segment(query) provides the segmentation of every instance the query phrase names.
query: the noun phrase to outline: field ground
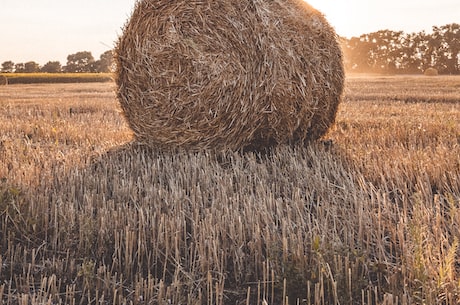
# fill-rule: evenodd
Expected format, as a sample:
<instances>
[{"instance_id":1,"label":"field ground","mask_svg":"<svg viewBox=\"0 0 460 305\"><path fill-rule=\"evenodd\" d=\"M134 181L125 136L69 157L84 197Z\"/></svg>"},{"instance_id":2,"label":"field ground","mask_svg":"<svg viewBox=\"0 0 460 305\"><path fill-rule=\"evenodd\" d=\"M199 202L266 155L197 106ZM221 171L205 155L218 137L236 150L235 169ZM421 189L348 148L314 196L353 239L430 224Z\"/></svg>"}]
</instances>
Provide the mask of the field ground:
<instances>
[{"instance_id":1,"label":"field ground","mask_svg":"<svg viewBox=\"0 0 460 305\"><path fill-rule=\"evenodd\" d=\"M49 83L53 84L56 83L77 83L100 82L109 82L113 81L113 75L110 73L0 73L0 77L3 76L7 78L8 84L26 84Z\"/></svg>"},{"instance_id":2,"label":"field ground","mask_svg":"<svg viewBox=\"0 0 460 305\"><path fill-rule=\"evenodd\" d=\"M306 147L281 147L268 154L159 152L131 143L132 136L119 110L112 83L9 85L0 88L0 298L4 304L341 304L380 304L384 305L435 304L460 304L460 77L381 77L349 76L336 124L328 136L333 145L319 143Z\"/></svg>"}]
</instances>

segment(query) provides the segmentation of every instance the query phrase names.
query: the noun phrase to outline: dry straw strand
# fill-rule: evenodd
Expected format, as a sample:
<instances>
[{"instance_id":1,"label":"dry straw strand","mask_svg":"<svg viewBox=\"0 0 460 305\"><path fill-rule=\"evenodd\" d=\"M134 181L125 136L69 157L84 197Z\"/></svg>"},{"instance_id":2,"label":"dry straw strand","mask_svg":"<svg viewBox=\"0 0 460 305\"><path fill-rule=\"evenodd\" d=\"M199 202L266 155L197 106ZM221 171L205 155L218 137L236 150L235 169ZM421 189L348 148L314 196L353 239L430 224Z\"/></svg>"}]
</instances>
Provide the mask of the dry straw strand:
<instances>
[{"instance_id":1,"label":"dry straw strand","mask_svg":"<svg viewBox=\"0 0 460 305\"><path fill-rule=\"evenodd\" d=\"M343 89L344 77L341 51L334 31L322 14L301 0L239 0L235 1L213 0L192 1L186 0L144 0L136 3L132 16L126 25L116 47L118 97L126 118L138 141L163 149L184 148L194 150L210 149L221 150L258 149L280 144L304 143L322 137L334 122Z\"/></svg>"}]
</instances>

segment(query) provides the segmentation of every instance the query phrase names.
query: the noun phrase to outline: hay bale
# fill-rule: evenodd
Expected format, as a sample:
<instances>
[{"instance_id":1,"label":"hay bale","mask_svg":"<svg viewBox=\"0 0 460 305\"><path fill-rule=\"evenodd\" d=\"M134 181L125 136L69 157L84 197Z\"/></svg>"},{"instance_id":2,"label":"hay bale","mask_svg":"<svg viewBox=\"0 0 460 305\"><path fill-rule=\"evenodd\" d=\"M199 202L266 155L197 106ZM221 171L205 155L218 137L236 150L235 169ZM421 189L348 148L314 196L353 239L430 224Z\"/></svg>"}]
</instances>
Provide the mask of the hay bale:
<instances>
[{"instance_id":1,"label":"hay bale","mask_svg":"<svg viewBox=\"0 0 460 305\"><path fill-rule=\"evenodd\" d=\"M125 27L116 47L117 75L118 98L126 118L138 141L164 149L184 148L193 150L210 149L222 150L259 149L278 144L301 143L317 139L324 135L334 121L343 90L344 76L341 51L334 31L322 14L301 0L237 0L233 1L221 0L190 1L186 0L142 0L137 2L132 15Z\"/></svg>"},{"instance_id":2,"label":"hay bale","mask_svg":"<svg viewBox=\"0 0 460 305\"><path fill-rule=\"evenodd\" d=\"M8 80L6 76L2 75L0 75L0 85L6 85L8 84Z\"/></svg>"},{"instance_id":3,"label":"hay bale","mask_svg":"<svg viewBox=\"0 0 460 305\"><path fill-rule=\"evenodd\" d=\"M430 67L431 68L427 68L424 72L424 75L427 76L437 76L438 74L438 70L436 68Z\"/></svg>"}]
</instances>

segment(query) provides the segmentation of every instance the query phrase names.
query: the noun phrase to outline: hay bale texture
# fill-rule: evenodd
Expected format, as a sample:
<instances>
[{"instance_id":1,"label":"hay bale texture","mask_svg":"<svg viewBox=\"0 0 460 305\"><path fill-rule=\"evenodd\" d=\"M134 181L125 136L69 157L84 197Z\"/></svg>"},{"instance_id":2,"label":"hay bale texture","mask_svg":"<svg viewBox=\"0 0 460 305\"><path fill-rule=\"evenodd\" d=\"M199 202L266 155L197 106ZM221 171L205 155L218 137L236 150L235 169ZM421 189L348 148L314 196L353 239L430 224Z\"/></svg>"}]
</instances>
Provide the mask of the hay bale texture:
<instances>
[{"instance_id":1,"label":"hay bale texture","mask_svg":"<svg viewBox=\"0 0 460 305\"><path fill-rule=\"evenodd\" d=\"M430 67L431 68L427 68L424 72L424 75L427 76L438 76L438 70L436 68Z\"/></svg>"},{"instance_id":2,"label":"hay bale texture","mask_svg":"<svg viewBox=\"0 0 460 305\"><path fill-rule=\"evenodd\" d=\"M6 76L2 75L0 75L0 85L8 85L8 80Z\"/></svg>"},{"instance_id":3,"label":"hay bale texture","mask_svg":"<svg viewBox=\"0 0 460 305\"><path fill-rule=\"evenodd\" d=\"M342 55L335 33L322 14L301 0L141 0L136 3L132 16L126 25L116 47L118 97L126 118L138 141L164 149L184 148L193 150L210 149L223 150L258 149L279 144L303 143L322 137L334 122L344 83Z\"/></svg>"}]
</instances>

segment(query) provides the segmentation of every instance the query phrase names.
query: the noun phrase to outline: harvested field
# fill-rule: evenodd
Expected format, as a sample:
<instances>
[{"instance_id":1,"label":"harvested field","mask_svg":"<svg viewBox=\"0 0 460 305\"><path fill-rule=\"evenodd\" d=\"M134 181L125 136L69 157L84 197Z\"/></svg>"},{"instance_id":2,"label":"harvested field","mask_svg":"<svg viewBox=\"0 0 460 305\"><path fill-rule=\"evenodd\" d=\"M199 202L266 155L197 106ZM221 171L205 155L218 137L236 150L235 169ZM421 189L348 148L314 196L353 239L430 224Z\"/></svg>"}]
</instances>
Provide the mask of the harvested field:
<instances>
[{"instance_id":1,"label":"harvested field","mask_svg":"<svg viewBox=\"0 0 460 305\"><path fill-rule=\"evenodd\" d=\"M7 78L8 84L45 84L68 83L81 83L104 82L109 82L113 81L113 75L110 73L0 73L0 79L3 77Z\"/></svg>"},{"instance_id":2,"label":"harvested field","mask_svg":"<svg viewBox=\"0 0 460 305\"><path fill-rule=\"evenodd\" d=\"M459 304L460 168L460 77L347 77L345 102L340 106L336 125L326 137L333 142L314 143L307 147L280 147L267 154L161 152L130 143L133 137L119 110L112 83L35 85L10 85L0 89L0 280L0 298L7 304L295 304L442 304Z\"/></svg>"},{"instance_id":3,"label":"harvested field","mask_svg":"<svg viewBox=\"0 0 460 305\"><path fill-rule=\"evenodd\" d=\"M460 103L460 86L458 76L439 76L427 78L423 76L368 76L367 75L350 75L348 78L346 93L345 97L347 101L374 101L379 102L388 101L392 101L408 103Z\"/></svg>"}]
</instances>

